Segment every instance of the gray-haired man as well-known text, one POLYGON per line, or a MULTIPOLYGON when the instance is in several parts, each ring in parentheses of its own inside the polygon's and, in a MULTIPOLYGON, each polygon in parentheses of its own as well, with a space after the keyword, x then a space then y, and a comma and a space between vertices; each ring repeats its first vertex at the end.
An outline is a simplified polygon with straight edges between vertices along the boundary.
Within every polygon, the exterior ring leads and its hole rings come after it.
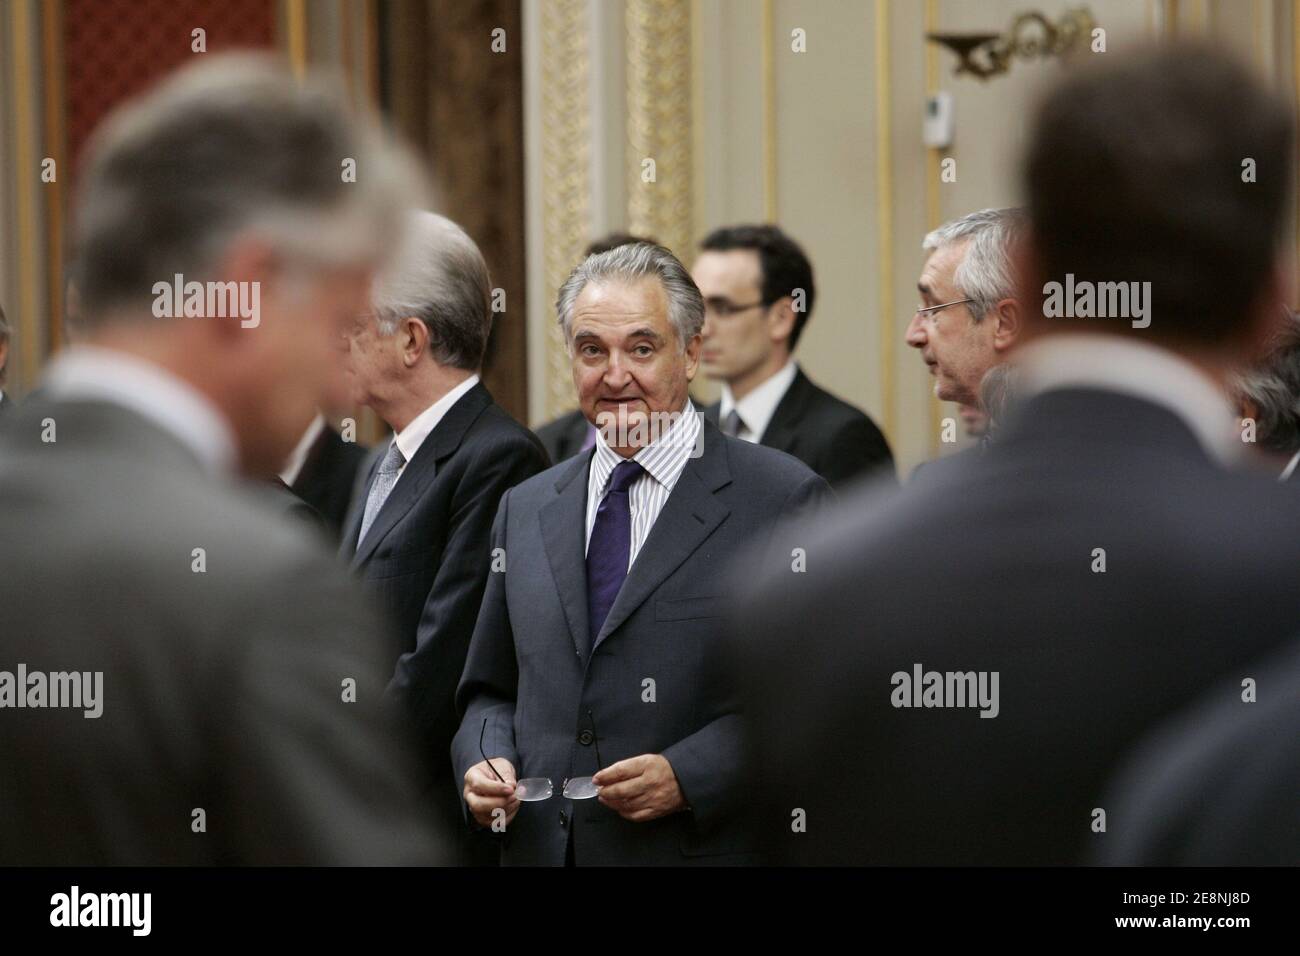
POLYGON ((493 526, 492 547, 509 554, 504 572, 491 574, 456 701, 463 717, 452 751, 469 812, 480 825, 505 830, 502 861, 511 864, 688 864, 749 862, 753 850, 743 812, 750 795, 742 775, 738 710, 721 654, 722 570, 742 547, 767 540, 774 523, 829 494, 826 483, 798 460, 763 446, 724 436, 693 409, 686 390, 698 367, 704 308, 701 293, 678 260, 661 247, 639 242, 590 257, 575 269, 558 294, 557 312, 570 355, 580 408, 602 430, 594 448, 523 483, 504 495, 493 526))
MULTIPOLYGON (((433 780, 432 803, 453 832, 464 832, 457 785, 451 777, 450 744, 457 727, 454 698, 485 587, 494 565, 489 534, 499 501, 507 489, 545 469, 550 464, 538 440, 497 405, 479 378, 491 326, 489 269, 475 243, 453 222, 429 212, 409 213, 399 253, 375 284, 370 312, 351 331, 349 364, 356 402, 372 407, 396 432, 371 461, 344 527, 342 553, 378 600, 392 627, 382 653, 393 676, 389 687, 414 725, 433 780)), ((472 847, 463 857, 472 862, 472 847)))
POLYGON ((1017 208, 986 209, 958 218, 927 234, 922 245, 928 254, 918 284, 921 303, 906 330, 906 343, 918 349, 935 379, 935 395, 941 400, 979 407, 979 386, 987 371, 1005 360, 1023 328, 1022 310, 1017 298, 1010 255, 1024 225, 1024 213, 1017 208))
POLYGON ((6 515, 0 552, 0 660, 28 671, 18 711, 12 683, 0 685, 1 842, 6 863, 31 865, 299 863, 348 864, 430 860, 433 846, 397 726, 378 711, 380 679, 371 636, 379 625, 346 575, 301 532, 237 487, 232 473, 263 474, 282 462, 318 397, 343 331, 364 304, 370 277, 413 184, 376 131, 353 119, 336 94, 256 56, 211 56, 115 114, 98 131, 80 181, 75 234, 80 304, 78 344, 54 360, 39 391, 9 418, 0 441, 0 510, 6 515), (349 158, 365 173, 353 184, 339 172, 349 158))

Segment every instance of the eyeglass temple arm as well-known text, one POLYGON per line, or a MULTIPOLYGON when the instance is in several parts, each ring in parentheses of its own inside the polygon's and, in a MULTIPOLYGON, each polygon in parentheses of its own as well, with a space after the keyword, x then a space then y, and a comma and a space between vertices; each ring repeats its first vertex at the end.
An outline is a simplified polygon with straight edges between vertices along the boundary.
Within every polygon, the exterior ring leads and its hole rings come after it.
POLYGON ((493 765, 491 760, 486 754, 484 747, 484 742, 486 727, 488 720, 485 716, 480 735, 479 747, 482 757, 498 780, 504 784, 506 782, 493 765))

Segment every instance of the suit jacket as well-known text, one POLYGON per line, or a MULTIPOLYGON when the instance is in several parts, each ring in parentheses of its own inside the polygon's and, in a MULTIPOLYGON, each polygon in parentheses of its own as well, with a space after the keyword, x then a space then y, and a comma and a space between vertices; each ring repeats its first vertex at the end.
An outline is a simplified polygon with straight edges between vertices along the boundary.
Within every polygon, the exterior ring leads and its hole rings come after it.
MULTIPOLYGON (((817 386, 799 369, 777 407, 760 440, 762 445, 783 451, 801 460, 838 490, 857 479, 867 477, 894 476, 894 463, 888 443, 879 429, 863 412, 817 386)), ((705 407, 704 413, 715 425, 719 423, 720 401, 705 407)))
POLYGON ((558 795, 547 801, 524 803, 503 839, 503 864, 563 865, 570 828, 577 865, 742 863, 752 861, 753 844, 743 814, 752 793, 740 773, 739 718, 731 678, 721 665, 719 565, 737 554, 745 543, 764 538, 780 516, 797 513, 829 494, 825 483, 794 458, 722 435, 705 422, 702 456, 689 460, 636 559, 590 652, 584 539, 590 454, 562 463, 511 490, 503 498, 493 527, 492 546, 508 550, 508 568, 490 577, 456 702, 463 717, 452 751, 458 781, 481 759, 479 743, 486 719, 486 754, 508 758, 520 777, 551 777, 558 795), (642 823, 628 822, 595 800, 569 801, 559 795, 564 779, 597 772, 597 746, 604 766, 645 753, 661 754, 670 762, 691 810, 642 823))
POLYGON ((311 447, 290 490, 325 519, 330 534, 336 544, 340 538, 360 469, 367 456, 366 449, 354 442, 346 442, 333 427, 327 424, 311 447))
POLYGON ((0 414, 5 414, 15 409, 17 403, 6 393, 0 393, 0 414))
POLYGON ((536 435, 545 448, 551 461, 557 464, 581 452, 585 443, 590 425, 580 409, 575 409, 537 428, 536 435))
POLYGON ((499 501, 507 489, 547 468, 548 461, 533 435, 494 403, 487 389, 480 383, 469 390, 450 408, 407 465, 358 548, 356 542, 369 489, 384 448, 377 449, 344 530, 343 553, 386 614, 392 628, 382 650, 392 677, 389 690, 411 719, 436 788, 435 801, 442 818, 459 833, 463 828, 457 785, 450 776, 449 747, 458 723, 453 700, 492 563, 490 532, 499 501))
MULTIPOLYGON (((783 862, 825 863, 1042 865, 1084 862, 1098 839, 1091 815, 1120 759, 1153 724, 1293 634, 1299 621, 1300 501, 1269 478, 1227 472, 1212 462, 1181 418, 1156 404, 1100 390, 1062 389, 1032 398, 985 455, 971 455, 891 494, 862 494, 806 534, 810 573, 752 582, 738 615, 739 660, 748 686, 757 772, 763 776, 768 845, 783 862), (939 673, 999 673, 999 715, 985 719, 971 707, 904 707, 915 666, 939 673), (791 833, 792 807, 806 812, 806 832, 791 833)), ((968 683, 953 681, 950 704, 968 683)))
POLYGON ((1108 809, 1108 832, 1095 842, 1096 862, 1106 865, 1175 866, 1295 866, 1300 857, 1300 647, 1293 639, 1282 654, 1249 665, 1213 684, 1197 703, 1149 735, 1132 755, 1100 804, 1108 809), (1244 702, 1242 680, 1248 676, 1255 681, 1256 701, 1244 702))
POLYGON ((419 808, 415 764, 398 723, 378 705, 383 683, 371 636, 379 620, 331 555, 313 544, 300 526, 240 486, 209 474, 180 440, 134 412, 105 402, 44 400, 24 402, 0 434, 0 608, 0 668, 102 673, 102 716, 86 719, 80 709, 3 709, 0 719, 0 845, 7 865, 361 864, 434 861, 430 822, 419 808), (57 423, 56 442, 40 440, 47 417, 57 423), (206 832, 196 830, 195 808, 205 811, 206 832), (355 702, 346 702, 348 680, 355 681, 355 702))

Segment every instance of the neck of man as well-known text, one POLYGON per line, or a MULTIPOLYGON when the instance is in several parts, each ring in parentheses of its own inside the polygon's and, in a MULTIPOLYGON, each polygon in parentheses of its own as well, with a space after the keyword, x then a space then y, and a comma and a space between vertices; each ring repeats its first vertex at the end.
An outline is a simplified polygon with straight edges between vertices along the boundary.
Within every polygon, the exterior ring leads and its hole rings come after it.
POLYGON ((374 409, 395 432, 400 433, 419 415, 477 372, 445 366, 430 361, 427 368, 412 369, 409 378, 390 400, 374 409))
POLYGON ((780 371, 786 364, 790 357, 790 351, 782 347, 773 349, 767 358, 752 369, 727 382, 734 401, 738 402, 780 371))

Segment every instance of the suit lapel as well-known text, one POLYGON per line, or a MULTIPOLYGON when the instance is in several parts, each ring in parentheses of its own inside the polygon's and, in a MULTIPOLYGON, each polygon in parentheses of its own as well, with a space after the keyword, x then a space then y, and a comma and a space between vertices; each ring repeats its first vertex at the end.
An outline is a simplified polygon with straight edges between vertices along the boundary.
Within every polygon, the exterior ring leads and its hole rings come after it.
POLYGON ((729 515, 729 510, 713 493, 731 481, 723 435, 707 421, 704 426, 704 448, 701 456, 688 461, 629 571, 595 643, 596 647, 635 612, 671 573, 677 569, 713 532, 729 515))
POLYGON ((778 404, 760 440, 761 445, 789 453, 795 444, 799 423, 803 420, 812 388, 811 383, 799 368, 794 378, 778 404))
MULTIPOLYGON (((486 388, 479 382, 457 401, 423 442, 412 460, 407 464, 368 531, 364 541, 359 542, 351 564, 354 568, 367 560, 381 541, 402 519, 420 498, 437 473, 437 464, 455 451, 470 426, 492 401, 486 388)), ((368 496, 373 473, 365 483, 368 496)), ((360 510, 364 513, 364 500, 360 510)))
POLYGON ((571 459, 571 465, 565 468, 555 483, 557 496, 541 508, 539 515, 544 546, 576 650, 584 657, 588 646, 588 609, 585 555, 587 479, 589 466, 594 450, 571 459))

